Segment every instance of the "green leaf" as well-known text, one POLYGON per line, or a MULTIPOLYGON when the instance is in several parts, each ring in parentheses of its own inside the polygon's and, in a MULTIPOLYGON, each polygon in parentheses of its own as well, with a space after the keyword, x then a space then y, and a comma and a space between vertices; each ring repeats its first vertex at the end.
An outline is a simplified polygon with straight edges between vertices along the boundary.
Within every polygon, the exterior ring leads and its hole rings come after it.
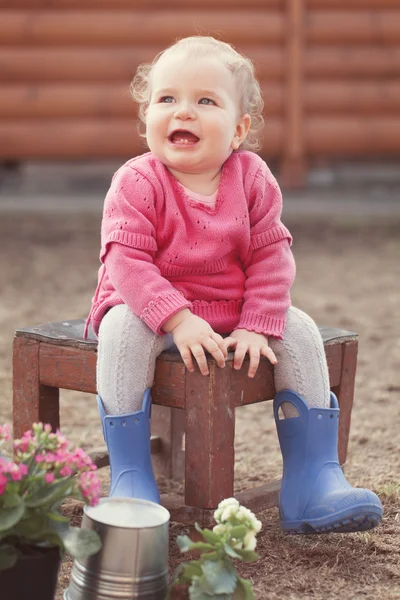
POLYGON ((207 542, 213 544, 220 542, 220 537, 212 531, 208 529, 201 530, 199 526, 198 530, 196 526, 197 531, 199 531, 203 536, 206 541, 207 542))
POLYGON ((236 549, 235 550, 235 551, 239 556, 241 560, 247 563, 251 563, 256 561, 259 559, 259 555, 255 552, 250 550, 236 549))
POLYGON ((232 600, 232 594, 220 594, 216 595, 214 591, 210 587, 207 581, 204 576, 202 577, 196 577, 192 580, 192 584, 189 588, 189 596, 190 600, 232 600))
POLYGON ((18 553, 15 547, 8 544, 4 544, 0 546, 0 571, 8 569, 14 566, 17 561, 18 557, 18 553))
POLYGON ((220 553, 216 551, 211 551, 213 552, 207 552, 203 554, 202 553, 201 560, 204 561, 206 560, 211 561, 216 561, 220 559, 221 558, 221 554, 220 553))
POLYGON ((181 536, 177 536, 177 543, 182 553, 191 550, 198 550, 203 551, 214 550, 214 546, 210 544, 203 542, 194 542, 186 535, 181 536))
POLYGON ((83 528, 70 527, 66 535, 62 534, 62 539, 65 549, 73 558, 82 559, 94 554, 100 550, 101 546, 101 541, 96 531, 83 528))
POLYGON ((33 509, 27 509, 25 512, 24 517, 19 523, 15 525, 14 530, 15 535, 26 538, 30 538, 35 537, 42 531, 48 529, 48 521, 45 515, 40 511, 33 509))
POLYGON ((65 517, 62 515, 58 513, 52 512, 47 512, 46 515, 49 519, 56 522, 67 523, 70 521, 69 517, 65 517))
POLYGON ((242 578, 238 578, 238 585, 236 590, 233 596, 233 600, 255 600, 255 598, 251 582, 242 578))
POLYGON ((204 575, 210 587, 215 594, 232 594, 236 588, 237 582, 237 576, 235 570, 227 564, 222 561, 214 562, 216 561, 207 561, 203 564, 202 568, 204 575))
POLYGON ((16 493, 8 493, 3 495, 3 506, 8 509, 10 508, 14 508, 21 505, 23 502, 21 496, 16 493))
POLYGON ((241 557, 237 552, 237 551, 230 546, 231 545, 227 543, 225 544, 224 545, 224 549, 226 553, 227 554, 231 557, 233 558, 240 559, 241 557))
POLYGON ((202 552, 211 551, 209 550, 214 550, 214 545, 203 542, 192 542, 190 548, 190 550, 199 550, 202 552))
POLYGON ((179 548, 181 552, 185 552, 189 550, 192 543, 193 543, 189 536, 185 535, 179 535, 176 540, 179 548))
POLYGON ((202 569, 201 562, 199 561, 193 561, 183 565, 183 577, 186 579, 184 580, 190 582, 193 577, 196 576, 202 576, 202 569))
POLYGON ((68 495, 69 490, 74 486, 70 479, 66 480, 62 480, 56 483, 52 484, 47 487, 41 488, 31 496, 26 499, 26 506, 33 508, 43 506, 47 504, 51 505, 58 500, 63 497, 68 495))
POLYGON ((241 539, 243 539, 250 529, 244 525, 238 525, 231 528, 230 534, 232 538, 241 539))
POLYGON ((9 508, 5 509, 0 507, 0 531, 4 531, 10 529, 19 522, 22 518, 25 512, 25 506, 23 502, 17 506, 13 508, 9 508))

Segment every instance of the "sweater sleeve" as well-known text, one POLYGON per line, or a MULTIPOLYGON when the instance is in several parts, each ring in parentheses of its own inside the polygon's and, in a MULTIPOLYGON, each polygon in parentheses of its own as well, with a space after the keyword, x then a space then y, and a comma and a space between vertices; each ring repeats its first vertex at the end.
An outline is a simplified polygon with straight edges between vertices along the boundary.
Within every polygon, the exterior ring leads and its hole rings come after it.
POLYGON ((251 189, 249 206, 250 210, 251 243, 249 252, 244 262, 246 276, 244 302, 238 327, 282 339, 286 322, 286 313, 291 304, 290 291, 295 275, 295 265, 293 255, 290 248, 292 239, 290 233, 281 221, 282 203, 282 197, 278 184, 264 163, 256 175, 251 189))
POLYGON ((156 333, 163 334, 162 325, 174 314, 180 310, 192 306, 181 293, 176 290, 168 280, 163 277, 154 262, 154 257, 157 250, 156 232, 157 218, 155 191, 147 179, 130 167, 123 167, 115 175, 105 200, 102 224, 102 245, 100 260, 105 266, 108 275, 113 286, 126 305, 156 333))

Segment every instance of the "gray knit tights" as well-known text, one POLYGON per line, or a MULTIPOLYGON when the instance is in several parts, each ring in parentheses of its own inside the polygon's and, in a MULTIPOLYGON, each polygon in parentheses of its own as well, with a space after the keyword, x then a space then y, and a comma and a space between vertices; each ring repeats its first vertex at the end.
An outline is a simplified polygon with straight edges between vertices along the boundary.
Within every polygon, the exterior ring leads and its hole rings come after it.
MULTIPOLYGON (((144 392, 153 382, 156 358, 164 350, 173 345, 172 335, 158 336, 139 318, 132 313, 126 305, 116 305, 106 314, 100 325, 97 366, 97 390, 103 401, 106 412, 114 415, 131 413, 141 409, 144 392)), ((276 390, 291 389, 301 395, 310 407, 329 407, 329 397, 330 393, 328 372, 322 340, 317 327, 311 318, 299 309, 292 307, 288 311, 284 339, 269 338, 269 343, 279 362, 274 367, 275 384, 276 390)), ((294 416, 292 405, 287 404, 284 412, 286 417, 294 416)))

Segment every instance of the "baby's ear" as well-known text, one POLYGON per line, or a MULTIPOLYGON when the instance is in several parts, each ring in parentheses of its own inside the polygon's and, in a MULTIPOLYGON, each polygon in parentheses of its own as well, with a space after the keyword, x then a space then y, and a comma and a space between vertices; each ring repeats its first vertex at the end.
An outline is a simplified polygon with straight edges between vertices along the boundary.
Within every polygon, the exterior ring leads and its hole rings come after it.
POLYGON ((251 123, 251 116, 247 113, 241 117, 237 122, 235 135, 232 141, 231 147, 236 151, 244 141, 247 136, 251 123))

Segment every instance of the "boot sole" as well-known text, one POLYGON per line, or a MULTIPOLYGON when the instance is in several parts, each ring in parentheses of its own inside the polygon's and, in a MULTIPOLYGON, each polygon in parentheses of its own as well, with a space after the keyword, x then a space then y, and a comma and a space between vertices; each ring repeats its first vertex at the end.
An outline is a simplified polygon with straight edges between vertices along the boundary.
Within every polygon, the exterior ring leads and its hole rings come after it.
POLYGON ((367 531, 374 528, 380 523, 382 516, 382 512, 379 506, 375 509, 371 506, 370 508, 357 510, 357 514, 353 514, 331 515, 328 520, 327 518, 306 521, 290 522, 281 522, 281 527, 287 534, 304 534, 308 535, 313 534, 340 533, 344 533, 362 531, 367 531))

